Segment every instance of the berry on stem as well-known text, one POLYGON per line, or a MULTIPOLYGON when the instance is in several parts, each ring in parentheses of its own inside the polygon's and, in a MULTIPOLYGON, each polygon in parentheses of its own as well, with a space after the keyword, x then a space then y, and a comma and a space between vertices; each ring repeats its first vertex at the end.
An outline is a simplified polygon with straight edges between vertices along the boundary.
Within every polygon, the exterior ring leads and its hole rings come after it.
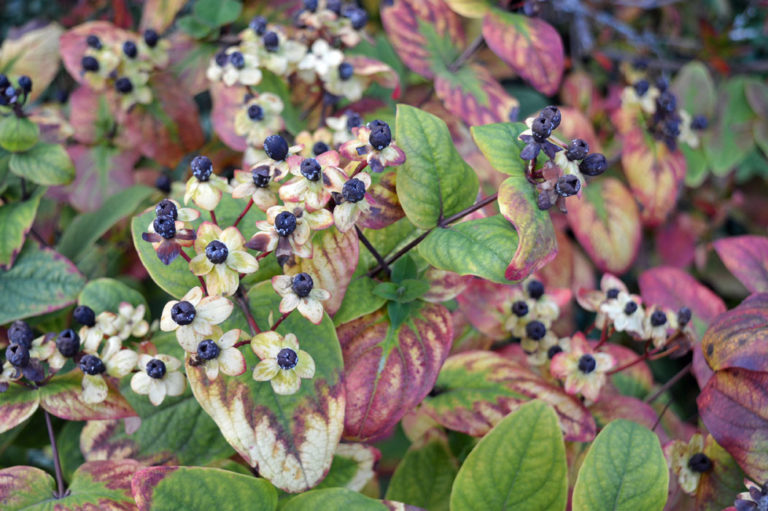
POLYGON ((11 343, 24 345, 28 349, 30 349, 34 338, 34 334, 30 326, 25 322, 21 320, 17 320, 12 323, 7 332, 8 338, 11 343))
POLYGON ((585 157, 583 161, 579 165, 580 172, 588 176, 596 176, 601 174, 607 170, 607 161, 604 155, 600 153, 592 153, 585 157))
POLYGON ((267 155, 272 159, 276 161, 284 161, 288 154, 289 147, 285 138, 280 135, 269 135, 264 142, 264 149, 267 155))
POLYGON ((213 166, 212 162, 207 156, 199 155, 192 160, 190 165, 194 176, 200 181, 203 182, 208 181, 213 171, 213 166))
POLYGON ((57 349, 58 349, 62 356, 69 358, 73 357, 80 351, 80 339, 77 333, 73 329, 68 329, 61 332, 58 336, 56 342, 57 349))
POLYGON ((220 348, 213 340, 209 339, 205 339, 198 344, 197 350, 197 354, 200 359, 205 361, 214 359, 218 357, 220 353, 220 348))
POLYGON ((79 366, 83 373, 90 375, 96 375, 104 373, 106 371, 106 367, 104 363, 100 358, 96 356, 91 354, 86 354, 80 361, 79 366))
POLYGON ((342 196, 345 201, 353 203, 361 201, 365 196, 365 184, 359 179, 353 178, 344 183, 342 190, 342 196))
POLYGON ((166 367, 164 362, 158 359, 152 359, 147 363, 146 368, 146 372, 149 377, 156 379, 161 379, 165 376, 166 372, 166 367))
POLYGON ((179 325, 187 325, 192 323, 196 316, 196 309, 189 301, 181 301, 173 305, 171 312, 171 316, 174 322, 175 322, 179 325))
POLYGON ((7 361, 16 368, 23 368, 29 365, 30 359, 29 349, 25 346, 21 344, 10 344, 6 350, 5 355, 7 361))
POLYGON ((292 289, 298 296, 303 298, 309 296, 309 295, 313 288, 314 283, 312 277, 308 274, 303 272, 295 275, 292 280, 292 289))
POLYGON ((316 182, 320 180, 321 174, 321 167, 319 163, 316 159, 312 158, 307 158, 302 161, 300 167, 300 171, 303 176, 310 181, 316 182))
POLYGON ((157 234, 161 236, 166 239, 172 239, 175 237, 176 233, 175 221, 171 217, 167 216, 157 216, 153 222, 153 228, 157 234))
POLYGON ((89 307, 85 305, 81 305, 76 307, 73 313, 73 319, 82 325, 89 327, 93 327, 95 324, 95 314, 93 310, 89 307))
POLYGON ((274 224, 276 232, 281 236, 288 236, 294 232, 296 228, 297 224, 297 220, 294 214, 287 211, 283 211, 276 216, 274 224))

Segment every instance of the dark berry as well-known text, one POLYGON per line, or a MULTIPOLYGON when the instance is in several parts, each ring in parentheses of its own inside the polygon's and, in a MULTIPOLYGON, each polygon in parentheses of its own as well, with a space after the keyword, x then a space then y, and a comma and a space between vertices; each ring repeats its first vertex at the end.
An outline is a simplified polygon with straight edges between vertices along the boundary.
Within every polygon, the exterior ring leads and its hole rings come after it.
POLYGON ((652 326, 657 327, 661 326, 667 323, 667 315, 663 311, 659 310, 655 310, 652 314, 650 320, 652 326))
POLYGON ((541 321, 535 320, 530 322, 526 326, 526 336, 531 339, 537 341, 541 340, 546 334, 546 327, 541 321))
POLYGON ((318 0, 304 0, 303 3, 305 9, 311 12, 315 12, 317 10, 318 4, 318 0))
POLYGON ((172 200, 164 199, 157 204, 155 210, 157 216, 169 216, 174 220, 178 220, 178 211, 176 206, 172 200))
POLYGON ((237 69, 241 69, 245 67, 245 60, 243 54, 238 51, 234 51, 229 56, 229 62, 237 69))
POLYGON ((647 58, 645 57, 637 57, 633 60, 632 65, 633 69, 641 70, 645 70, 648 68, 649 62, 647 58))
POLYGON ((159 36, 155 30, 151 29, 146 29, 143 36, 145 42, 150 48, 154 48, 157 44, 159 40, 159 36))
POLYGON ((17 93, 16 89, 12 86, 8 86, 4 91, 4 95, 8 98, 14 98, 17 94, 17 93))
POLYGON ((313 281, 312 277, 308 274, 302 272, 294 276, 292 280, 292 289, 298 296, 303 298, 309 296, 309 295, 313 288, 313 281))
POLYGON ((224 263, 227 259, 228 255, 228 249, 225 244, 218 240, 212 240, 206 247, 205 252, 206 256, 211 263, 216 264, 220 264, 224 263))
POLYGON ((352 7, 344 9, 343 16, 347 17, 351 22, 353 28, 357 30, 362 29, 366 24, 368 20, 367 12, 363 9, 356 7, 352 6, 352 7))
POLYGON ((286 370, 294 368, 297 364, 298 360, 298 356, 296 352, 289 348, 284 348, 280 350, 277 356, 277 363, 280 368, 286 370))
POLYGON ((540 191, 537 196, 537 205, 540 210, 547 210, 551 208, 554 204, 552 199, 547 191, 540 191))
POLYGON ((347 112, 347 129, 350 130, 355 127, 359 127, 363 125, 363 119, 358 113, 354 112, 347 112))
POLYGON ((214 60, 217 66, 222 67, 224 67, 227 63, 229 59, 229 57, 226 53, 222 52, 218 52, 215 56, 214 60))
POLYGON ((535 142, 529 142, 523 149, 520 154, 520 158, 527 161, 534 160, 536 159, 540 151, 540 144, 535 142))
POLYGON ((345 183, 342 188, 342 196, 345 201, 353 203, 361 201, 365 195, 365 184, 360 180, 356 178, 352 178, 345 183))
POLYGON ((633 87, 637 95, 640 97, 644 96, 649 89, 650 86, 647 80, 641 79, 634 84, 633 87))
POLYGON ((249 118, 253 121, 259 121, 263 120, 264 116, 264 112, 262 107, 257 104, 253 104, 248 107, 247 112, 249 118))
POLYGON ((568 197, 576 194, 580 191, 581 184, 578 178, 573 174, 561 176, 554 187, 557 194, 563 197, 568 197))
POLYGON ((656 101, 657 107, 661 112, 674 112, 676 108, 676 98, 674 94, 669 91, 665 91, 660 94, 656 101))
POLYGON ((29 349, 25 346, 21 344, 12 344, 7 347, 5 354, 6 360, 15 367, 19 368, 23 368, 29 365, 30 359, 29 349))
POLYGON ((326 152, 330 150, 330 147, 325 142, 319 141, 313 145, 313 149, 312 150, 314 155, 317 156, 326 152))
POLYGON ((279 47, 279 38, 277 33, 273 31, 269 31, 264 34, 262 38, 262 41, 266 50, 269 52, 276 52, 279 47))
POLYGON ((25 322, 21 320, 17 320, 11 324, 7 332, 8 338, 11 343, 24 345, 28 349, 30 349, 34 338, 33 332, 30 326, 25 322))
POLYGON ((152 359, 147 363, 146 368, 146 372, 149 377, 156 379, 162 379, 165 375, 167 370, 164 362, 158 359, 152 359))
POLYGON ((260 16, 256 16, 250 21, 249 26, 257 35, 263 35, 266 31, 267 21, 264 17, 260 16))
POLYGON ((95 57, 91 56, 84 56, 81 61, 81 64, 84 70, 94 72, 98 71, 100 66, 98 61, 95 57))
POLYGON ((596 176, 601 174, 607 170, 607 161, 604 155, 600 153, 592 153, 585 157, 583 161, 579 165, 580 172, 588 176, 596 176))
POLYGON ((623 311, 625 315, 631 315, 635 313, 637 311, 638 307, 637 303, 633 301, 628 301, 625 305, 625 306, 623 311))
POLYGON ((374 149, 380 151, 387 147, 391 142, 391 129, 386 123, 382 123, 373 127, 369 137, 369 142, 374 149))
POLYGON ((79 366, 83 373, 90 375, 96 375, 104 373, 106 371, 106 367, 104 363, 100 358, 96 356, 91 354, 86 354, 80 361, 79 366))
POLYGON ((283 211, 276 216, 275 221, 275 229, 277 233, 281 236, 288 236, 294 232, 296 228, 297 224, 296 216, 292 213, 287 211, 283 211))
POLYGON ((353 65, 347 62, 342 62, 338 68, 338 72, 339 78, 343 81, 347 80, 352 77, 353 73, 354 73, 354 69, 353 65))
POLYGON ((543 143, 551 134, 552 130, 552 125, 551 121, 544 117, 540 115, 533 120, 532 127, 533 137, 535 141, 539 143, 543 143))
POLYGON ((596 368, 597 363, 593 355, 589 354, 585 354, 580 357, 578 364, 578 369, 582 372, 586 374, 593 372, 596 368))
POLYGON ((284 161, 288 154, 289 148, 288 144, 285 138, 280 135, 269 135, 264 142, 264 149, 267 155, 272 159, 276 161, 284 161))
POLYGON ((551 347, 550 347, 547 352, 547 356, 549 360, 553 359, 556 354, 563 352, 563 350, 559 345, 555 345, 551 347))
POLYGON ((136 57, 138 53, 138 49, 136 44, 132 41, 125 41, 122 47, 123 53, 128 57, 132 59, 136 57))
POLYGON ((179 325, 188 325, 192 323, 196 316, 196 309, 189 301, 180 301, 172 306, 171 315, 173 321, 179 325))
POLYGON ((93 327, 95 324, 95 314, 93 310, 89 307, 85 305, 80 305, 74 309, 73 314, 73 319, 80 324, 89 327, 93 327))
POLYGON ((666 91, 669 85, 669 80, 665 77, 661 77, 656 80, 656 87, 662 92, 666 91))
POLYGON ((565 152, 565 156, 571 161, 577 160, 581 160, 585 158, 589 152, 589 146, 585 140, 577 138, 570 141, 567 147, 565 152))
POLYGON ((528 314, 529 308, 526 302, 522 300, 518 300, 512 304, 511 311, 518 317, 523 317, 528 314))
POLYGON ((18 85, 23 91, 27 93, 31 92, 32 88, 32 81, 30 77, 25 75, 23 75, 18 78, 18 85))
POLYGON ((528 294, 532 299, 537 300, 543 296, 545 290, 542 282, 537 280, 531 280, 527 285, 527 290, 528 294))
POLYGON ((260 166, 252 170, 252 179, 255 186, 259 188, 267 188, 269 184, 270 180, 270 174, 268 166, 260 166))
POLYGON ((176 233, 175 221, 171 217, 167 216, 157 216, 153 222, 153 227, 155 232, 161 236, 166 239, 172 239, 175 237, 176 233))
POLYGON ((327 0, 326 3, 326 9, 327 9, 333 12, 337 15, 340 15, 342 7, 342 3, 341 0, 327 0))
POLYGON ((115 84, 115 88, 119 93, 126 94, 130 93, 133 89, 133 86, 130 80, 126 77, 121 77, 116 80, 115 84))
POLYGON ((690 308, 687 307, 683 307, 678 310, 677 317, 678 323, 681 328, 687 325, 690 321, 692 317, 692 312, 690 308))
POLYGON ((690 458, 688 462, 688 466, 691 470, 695 472, 702 473, 712 470, 713 464, 710 458, 703 453, 696 453, 690 458))
POLYGON ((708 126, 708 120, 705 116, 701 115, 696 115, 691 122, 691 129, 700 131, 701 130, 705 130, 708 126))
POLYGON ((220 348, 212 339, 207 339, 200 342, 197 348, 197 354, 200 359, 205 361, 214 359, 218 357, 220 353, 220 348))
POLYGON ((319 180, 321 176, 321 166, 317 160, 313 158, 306 158, 301 162, 300 169, 301 174, 307 179, 314 182, 319 180))
POLYGON ((11 84, 9 80, 5 74, 0 73, 0 89, 4 88, 11 84))
POLYGON ((193 174, 199 181, 203 182, 208 181, 213 171, 213 166, 212 162, 207 156, 199 155, 192 160, 190 164, 193 174))
POLYGON ((86 44, 90 47, 94 49, 99 50, 103 47, 100 40, 98 36, 92 34, 87 36, 86 40, 86 44))
POLYGON ((613 299, 617 298, 620 292, 620 290, 616 288, 610 288, 606 293, 606 297, 609 299, 613 299))
POLYGON ((167 194, 171 192, 171 185, 172 181, 170 177, 166 174, 162 174, 156 179, 155 186, 157 189, 167 194))
POLYGON ((557 107, 552 105, 545 107, 539 115, 550 121, 553 130, 557 128, 560 124, 561 120, 561 113, 557 107))
POLYGON ((77 333, 73 329, 68 329, 60 332, 56 340, 56 346, 62 356, 69 358, 73 357, 80 351, 80 339, 77 333))

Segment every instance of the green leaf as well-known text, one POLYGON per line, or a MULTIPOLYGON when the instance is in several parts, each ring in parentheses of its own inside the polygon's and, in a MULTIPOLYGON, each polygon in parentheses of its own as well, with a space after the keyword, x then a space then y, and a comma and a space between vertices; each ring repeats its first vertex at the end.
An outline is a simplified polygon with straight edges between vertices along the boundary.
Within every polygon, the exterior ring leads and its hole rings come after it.
POLYGON ((447 228, 438 228, 431 232, 418 247, 418 253, 432 265, 440 269, 456 272, 461 275, 474 275, 499 283, 508 283, 505 273, 518 245, 518 235, 510 223, 501 215, 458 223, 447 228))
POLYGON ((18 117, 13 114, 0 120, 0 147, 8 151, 15 152, 21 152, 26 151, 33 147, 38 141, 39 137, 39 126, 25 117, 18 117))
POLYGON ((338 446, 330 469, 327 475, 320 484, 315 487, 317 489, 339 487, 345 487, 355 491, 360 491, 375 475, 373 468, 381 455, 377 448, 357 443, 345 443, 338 446))
POLYGON ((127 302, 135 306, 143 305, 147 308, 147 303, 144 297, 141 293, 121 282, 117 280, 109 278, 101 278, 88 282, 79 295, 78 300, 78 305, 87 305, 97 314, 106 311, 116 312, 121 302, 127 302))
POLYGON ((281 114, 286 126, 287 130, 294 135, 306 128, 306 121, 302 120, 300 110, 293 104, 291 92, 285 80, 270 71, 266 69, 262 69, 262 80, 255 88, 260 92, 270 92, 279 96, 283 102, 284 108, 281 114))
POLYGON ((478 178, 473 170, 461 157, 455 147, 445 122, 433 115, 413 107, 400 104, 397 108, 396 133, 397 142, 406 154, 406 162, 397 169, 397 195, 408 218, 418 227, 426 229, 436 226, 441 219, 448 217, 474 204, 478 189, 478 178))
POLYGON ((458 470, 456 461, 452 455, 445 439, 439 436, 435 436, 421 445, 415 445, 411 447, 398 465, 388 486, 385 498, 402 502, 432 511, 448 511, 451 489, 458 470))
POLYGON ((363 275, 363 276, 353 278, 348 287, 340 308, 335 314, 333 319, 336 326, 353 320, 370 313, 374 312, 383 306, 386 302, 386 298, 374 294, 373 291, 377 285, 375 281, 363 275))
POLYGON ((394 301, 400 303, 406 303, 411 302, 421 297, 428 291, 430 286, 428 282, 416 279, 406 279, 398 283, 392 282, 379 283, 373 290, 373 293, 388 300, 394 301))
POLYGON ((23 245, 27 234, 32 227, 42 195, 45 193, 45 188, 39 188, 31 197, 23 201, 8 203, 0 206, 0 269, 5 269, 11 266, 23 245))
POLYGON ((634 422, 623 420, 616 420, 607 425, 595 439, 582 464, 573 492, 573 511, 621 511, 661 511, 665 506, 669 481, 669 471, 657 436, 646 428, 634 422))
POLYGON ((46 186, 67 185, 75 179, 75 168, 68 154, 61 145, 41 142, 25 152, 12 154, 10 161, 10 171, 19 176, 38 184, 46 186))
POLYGON ((197 0, 194 5, 193 12, 195 17, 200 23, 204 23, 213 28, 216 28, 234 22, 239 16, 242 9, 241 2, 234 0, 197 0))
POLYGON ((699 187, 704 181, 708 174, 708 166, 706 154, 703 148, 692 148, 686 144, 681 144, 680 149, 685 156, 686 164, 686 168, 685 185, 691 187, 699 187))
POLYGON ((567 502, 568 492, 567 467, 564 442, 555 412, 543 402, 533 401, 522 406, 495 426, 473 449, 458 472, 451 495, 451 509, 458 511, 495 511, 500 510, 549 511, 564 510, 567 502))
POLYGON ((717 90, 713 79, 708 69, 702 62, 692 61, 681 68, 670 85, 671 89, 679 100, 679 107, 692 115, 703 115, 710 117, 714 114, 717 103, 717 90))
POLYGON ((40 397, 39 392, 17 384, 10 384, 8 388, 2 395, 2 404, 0 404, 0 433, 4 433, 21 424, 32 416, 39 406, 40 402, 40 397))
POLYGON ((207 36, 212 31, 211 27, 199 20, 194 15, 188 15, 179 18, 177 21, 177 27, 190 36, 196 39, 201 39, 207 36))
POLYGON ((182 509, 186 511, 235 511, 246 508, 250 511, 274 511, 277 506, 277 491, 267 480, 216 468, 159 466, 140 470, 133 478, 133 495, 140 511, 174 511, 182 509))
POLYGON ((121 219, 131 214, 153 193, 153 189, 146 186, 138 185, 126 189, 106 199, 103 206, 97 211, 82 214, 76 217, 65 231, 57 247, 58 251, 63 255, 73 260, 77 260, 87 250, 108 230, 121 219))
POLYGON ((85 284, 85 279, 71 262, 49 248, 40 248, 35 244, 30 242, 25 245, 11 269, 0 273, 0 325, 11 321, 54 311, 72 304, 85 284))
POLYGON ((331 488, 327 489, 313 490, 291 498, 280 511, 334 510, 365 511, 390 511, 403 508, 390 507, 387 502, 374 499, 345 488, 331 488))

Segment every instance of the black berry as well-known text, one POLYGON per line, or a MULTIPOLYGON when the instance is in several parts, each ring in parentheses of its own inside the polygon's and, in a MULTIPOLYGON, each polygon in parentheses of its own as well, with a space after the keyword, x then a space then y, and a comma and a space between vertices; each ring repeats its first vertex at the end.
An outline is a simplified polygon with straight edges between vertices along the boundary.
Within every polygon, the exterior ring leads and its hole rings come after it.
POLYGON ((247 112, 248 117, 253 121, 259 121, 263 120, 264 116, 264 112, 261 106, 257 104, 253 104, 248 107, 247 112))
POLYGON ((589 354, 585 354, 580 357, 578 364, 578 369, 582 372, 586 374, 593 372, 596 368, 597 363, 593 355, 589 354))
POLYGON ((264 149, 267 155, 272 159, 276 161, 284 161, 288 154, 289 148, 288 144, 285 138, 280 135, 269 135, 264 142, 264 149))
POLYGON ((652 326, 657 327, 661 326, 667 323, 667 315, 663 311, 659 310, 655 310, 652 314, 650 320, 652 326))
POLYGON ((159 36, 155 30, 151 29, 146 29, 143 36, 145 42, 150 48, 154 48, 157 44, 159 40, 159 36))
POLYGON ((69 358, 73 357, 80 351, 80 339, 77 333, 73 329, 68 329, 60 332, 56 340, 56 346, 62 356, 69 358))
POLYGON ((342 4, 341 0, 327 0, 326 3, 326 9, 327 9, 333 12, 337 15, 340 15, 342 6, 342 4))
POLYGON ((277 356, 277 360, 278 366, 282 369, 286 370, 294 368, 297 365, 298 359, 297 353, 293 350, 289 348, 284 348, 280 350, 277 356))
POLYGON ((540 115, 541 116, 536 117, 532 123, 532 128, 533 136, 534 140, 538 143, 542 143, 550 136, 553 129, 552 122, 548 119, 540 115))
POLYGON ((560 125, 561 119, 561 113, 557 107, 552 105, 545 107, 539 115, 550 121, 552 130, 556 129, 560 125))
POLYGON ((126 94, 130 93, 133 89, 133 86, 130 80, 126 77, 121 77, 116 80, 115 84, 115 88, 119 93, 126 94))
POLYGON ((5 74, 0 73, 0 89, 4 88, 11 84, 9 80, 5 74))
POLYGON ((313 149, 312 150, 314 155, 317 156, 326 152, 330 150, 330 147, 325 142, 319 141, 313 145, 313 149))
POLYGON ((224 263, 227 259, 228 255, 228 249, 225 244, 218 240, 212 240, 206 247, 205 252, 206 256, 211 263, 216 264, 220 264, 224 263))
POLYGON ((526 302, 522 300, 518 300, 512 304, 511 311, 518 317, 523 317, 528 314, 529 308, 526 302))
POLYGON ((157 203, 155 210, 157 216, 169 216, 174 220, 178 220, 178 211, 176 206, 171 200, 165 199, 157 203))
POLYGON ((279 38, 277 33, 273 31, 270 31, 265 33, 262 37, 262 41, 266 50, 269 52, 276 52, 279 47, 279 38))
POLYGON ((540 151, 540 144, 534 142, 530 142, 524 147, 520 154, 520 158, 527 161, 534 160, 536 159, 540 151))
POLYGON ((631 315, 635 313, 637 311, 638 307, 637 303, 633 301, 628 301, 625 305, 625 306, 623 311, 625 315, 631 315))
POLYGON ((692 130, 705 130, 708 126, 708 121, 706 117, 702 115, 697 115, 692 119, 691 126, 692 130))
POLYGON ((212 339, 207 339, 200 342, 197 348, 197 354, 200 359, 205 361, 214 359, 218 357, 220 353, 220 348, 212 339))
POLYGON ((669 91, 663 91, 659 96, 656 101, 657 107, 660 111, 665 112, 671 112, 675 111, 676 107, 676 96, 669 91))
POLYGON ((710 458, 703 453, 696 453, 690 458, 688 462, 688 466, 691 470, 695 472, 702 473, 712 470, 713 464, 710 458))
POLYGON ((96 375, 104 373, 106 371, 106 367, 104 363, 101 359, 96 356, 91 354, 86 354, 80 361, 79 366, 83 373, 90 375, 96 375))
POLYGON ((167 216, 157 216, 153 222, 153 228, 155 232, 161 236, 166 239, 172 239, 175 237, 176 233, 175 221, 171 217, 167 216))
POLYGON ((89 307, 85 305, 80 305, 74 309, 73 314, 73 319, 82 325, 89 327, 93 327, 95 324, 95 314, 93 310, 89 307))
POLYGON ((157 189, 167 194, 171 192, 171 184, 172 182, 170 177, 166 174, 162 174, 156 179, 155 186, 157 189))
POLYGON ((91 34, 86 37, 86 44, 90 47, 94 49, 99 50, 103 47, 100 40, 98 36, 91 34))
POLYGON ((307 158, 302 161, 300 167, 300 171, 303 176, 307 179, 311 181, 318 181, 321 176, 321 167, 319 163, 316 159, 312 158, 307 158))
POLYGON ((196 316, 196 309, 189 301, 180 301, 172 306, 171 315, 173 321, 179 325, 188 325, 192 323, 196 316))
POLYGON ((343 16, 347 17, 351 22, 353 28, 357 30, 362 29, 366 24, 368 20, 368 16, 366 11, 362 9, 357 7, 352 6, 345 9, 343 13, 343 16))
POLYGON ((281 236, 288 236, 294 232, 296 228, 297 224, 296 216, 292 213, 287 211, 283 211, 276 216, 275 221, 275 229, 277 233, 281 236))
POLYGON ((566 149, 565 154, 568 160, 574 161, 575 160, 580 160, 584 159, 587 155, 589 151, 589 147, 586 141, 582 139, 577 138, 570 141, 566 149))
POLYGON ((633 86, 637 95, 640 97, 644 96, 647 91, 648 91, 650 86, 647 80, 643 79, 636 82, 633 86))
POLYGON ((537 280, 531 280, 527 285, 527 290, 528 294, 532 299, 537 300, 543 296, 545 290, 542 282, 537 280))
POLYGON ((596 176, 601 174, 607 170, 607 161, 604 155, 600 153, 592 153, 585 157, 583 161, 579 165, 580 172, 588 176, 596 176))
POLYGON ((687 325, 690 321, 692 317, 692 312, 690 308, 686 307, 683 307, 679 309, 677 316, 678 323, 681 328, 687 325))
POLYGON ((32 329, 27 323, 21 320, 17 320, 11 324, 7 331, 8 339, 12 343, 23 345, 28 349, 30 349, 34 336, 32 329))
POLYGON ((318 4, 318 0, 304 0, 303 3, 305 9, 311 12, 315 12, 317 10, 318 4))
POLYGON ((245 60, 243 55, 240 51, 235 51, 229 55, 229 62, 237 69, 241 69, 245 67, 245 60))
POLYGON ((251 21, 248 26, 258 35, 263 35, 266 31, 267 21, 264 17, 260 16, 255 16, 251 21))
POLYGON ((32 88, 32 81, 30 77, 25 75, 23 75, 19 77, 18 81, 18 85, 23 91, 27 93, 31 92, 32 88))
POLYGON ((347 129, 350 130, 355 127, 359 127, 363 125, 363 119, 358 113, 354 112, 347 112, 347 129))
POLYGON ((259 188, 267 188, 269 184, 270 178, 269 167, 265 166, 261 166, 252 170, 252 179, 255 186, 259 188))
POLYGON ((29 349, 25 346, 21 344, 12 344, 7 347, 5 354, 6 360, 15 367, 19 368, 23 368, 29 365, 30 359, 29 349))
POLYGON ((361 201, 365 195, 365 184, 360 180, 356 178, 352 178, 345 183, 342 188, 342 196, 345 201, 353 203, 361 201))
POLYGON ((536 341, 541 340, 546 334, 546 327, 541 321, 535 320, 530 322, 526 326, 526 335, 527 337, 536 341))
POLYGON ((229 57, 226 53, 222 52, 218 52, 215 56, 214 60, 217 66, 222 67, 224 67, 227 63, 229 59, 229 57))
POLYGON ((554 345, 548 349, 547 354, 548 359, 551 360, 553 357, 564 350, 558 345, 554 345))
POLYGON ((292 280, 292 289, 298 296, 303 298, 309 296, 309 295, 313 288, 313 281, 312 277, 308 274, 303 272, 294 276, 292 280))
POLYGON ((81 61, 81 64, 84 70, 94 72, 98 71, 100 66, 98 61, 95 57, 91 56, 84 56, 81 61))
POLYGON ((662 92, 666 91, 669 85, 669 80, 665 77, 661 77, 656 80, 656 87, 662 92))
POLYGON ((352 77, 353 73, 354 73, 354 69, 353 65, 347 62, 343 62, 339 65, 338 70, 339 78, 343 81, 347 80, 352 77))
POLYGON ((620 290, 616 288, 610 288, 606 293, 606 297, 609 299, 613 299, 617 298, 620 292, 620 290))
POLYGON ((579 180, 575 175, 569 174, 560 177, 555 186, 555 192, 562 197, 568 197, 576 194, 580 191, 581 184, 579 180))
POLYGON ((165 375, 167 370, 164 362, 158 359, 152 359, 147 363, 146 368, 146 372, 149 377, 156 379, 162 379, 165 375))
POLYGON ((132 59, 136 57, 138 53, 138 49, 136 44, 132 41, 125 41, 122 47, 123 53, 128 57, 132 59))
POLYGON ((369 124, 371 131, 369 138, 369 141, 375 150, 381 151, 391 143, 391 130, 388 124, 381 121, 375 121, 369 124))
POLYGON ((213 171, 213 165, 211 160, 205 156, 199 155, 192 160, 190 165, 194 176, 200 181, 203 182, 208 181, 213 171))

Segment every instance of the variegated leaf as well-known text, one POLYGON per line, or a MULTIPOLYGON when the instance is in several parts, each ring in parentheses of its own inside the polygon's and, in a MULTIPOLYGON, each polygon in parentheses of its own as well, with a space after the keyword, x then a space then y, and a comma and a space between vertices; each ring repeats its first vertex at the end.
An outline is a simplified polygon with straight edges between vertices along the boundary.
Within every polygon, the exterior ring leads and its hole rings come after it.
POLYGON ((34 101, 45 91, 56 75, 59 69, 59 39, 63 31, 60 25, 56 23, 43 24, 38 20, 34 20, 21 27, 9 29, 0 48, 0 72, 14 78, 24 75, 31 77, 34 86, 28 97, 30 103, 34 101))
POLYGON ((370 212, 362 216, 358 223, 362 227, 372 229, 382 229, 404 217, 405 213, 402 208, 396 190, 396 172, 390 172, 383 175, 379 182, 372 185, 368 191, 372 198, 370 212))
POLYGON ((728 368, 741 368, 761 372, 768 372, 768 293, 759 293, 750 296, 735 308, 719 315, 713 320, 702 339, 701 348, 710 367, 716 371, 728 368))
POLYGON ((458 116, 466 123, 471 126, 477 126, 490 123, 513 121, 517 120, 519 108, 518 100, 509 95, 485 67, 474 63, 470 63, 454 71, 448 67, 441 69, 435 79, 435 93, 443 102, 447 110, 458 116))
POLYGON ((750 292, 768 292, 768 238, 762 236, 746 235, 717 240, 712 244, 725 265, 750 292))
POLYGON ((82 383, 83 375, 82 371, 76 370, 67 373, 54 376, 46 385, 39 388, 41 406, 50 413, 63 419, 76 421, 91 420, 117 419, 136 416, 136 413, 121 393, 115 381, 107 376, 108 394, 106 400, 95 405, 82 401, 82 383))

